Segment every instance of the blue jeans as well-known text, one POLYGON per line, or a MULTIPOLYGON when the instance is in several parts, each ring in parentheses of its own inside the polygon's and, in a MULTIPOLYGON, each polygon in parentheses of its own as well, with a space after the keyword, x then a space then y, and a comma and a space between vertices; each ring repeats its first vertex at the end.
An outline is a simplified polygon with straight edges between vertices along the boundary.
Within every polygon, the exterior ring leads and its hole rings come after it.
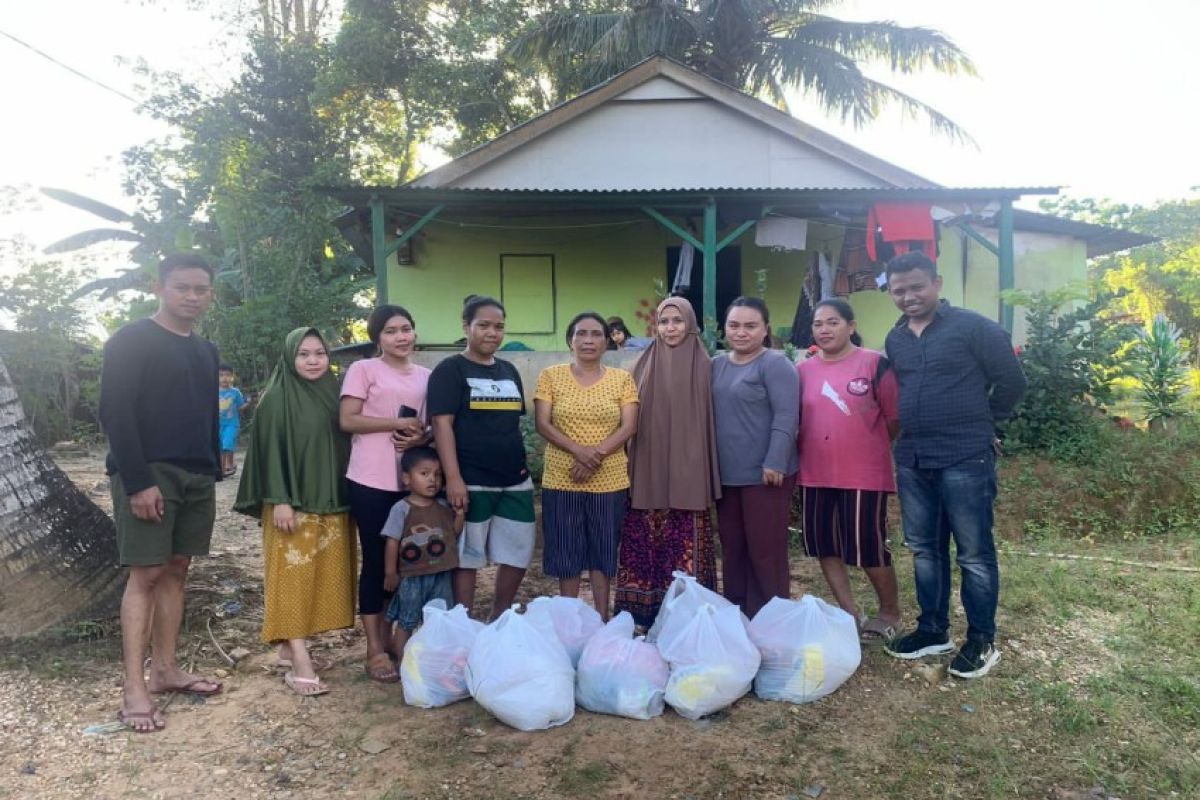
POLYGON ((990 451, 942 469, 896 468, 905 542, 913 555, 917 599, 921 609, 917 628, 925 633, 942 634, 948 632, 951 579, 949 544, 951 533, 956 543, 957 562, 961 572, 961 599, 968 621, 967 639, 991 643, 995 636, 995 619, 999 590, 999 572, 993 535, 993 505, 997 491, 995 455, 990 451))

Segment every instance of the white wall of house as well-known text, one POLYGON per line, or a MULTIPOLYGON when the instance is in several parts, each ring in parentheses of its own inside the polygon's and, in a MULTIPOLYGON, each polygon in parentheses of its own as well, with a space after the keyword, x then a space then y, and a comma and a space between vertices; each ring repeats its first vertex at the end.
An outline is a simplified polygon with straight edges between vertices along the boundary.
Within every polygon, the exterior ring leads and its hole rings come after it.
POLYGON ((631 190, 735 188, 880 187, 886 183, 810 145, 661 76, 639 86, 538 137, 535 146, 519 147, 449 184, 459 188, 587 190, 631 190))

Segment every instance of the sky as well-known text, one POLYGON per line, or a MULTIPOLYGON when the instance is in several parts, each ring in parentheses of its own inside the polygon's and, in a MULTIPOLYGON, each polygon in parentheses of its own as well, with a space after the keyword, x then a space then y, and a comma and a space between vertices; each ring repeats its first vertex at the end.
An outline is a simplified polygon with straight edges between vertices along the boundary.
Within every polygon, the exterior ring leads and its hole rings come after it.
MULTIPOLYGON (((1187 98, 1190 82, 1200 79, 1200 55, 1193 38, 1200 25, 1200 0, 1146 0, 1133 6, 1125 0, 1009 0, 1004 3, 961 0, 845 0, 827 12, 845 19, 884 19, 941 29, 973 58, 980 77, 894 76, 877 68, 871 74, 947 113, 973 136, 978 148, 957 145, 930 132, 927 123, 890 112, 866 130, 852 130, 799 97, 791 112, 869 152, 939 182, 957 186, 1063 186, 1065 193, 1143 203, 1187 196, 1200 182, 1200 164, 1193 153, 1200 136, 1200 106, 1187 98)), ((8 112, 0 131, 0 185, 58 186, 129 209, 133 203, 121 193, 120 152, 167 132, 162 125, 137 114, 135 104, 45 59, 4 35, 14 36, 121 93, 140 99, 150 87, 133 70, 138 61, 216 85, 230 78, 239 40, 234 26, 183 0, 43 0, 6 4, 0 22, 0 101, 8 112)), ((19 234, 39 247, 97 223, 97 219, 42 198, 38 209, 0 216, 0 240, 19 234)), ((118 252, 100 272, 121 266, 118 252)), ((248 0, 227 0, 225 6, 253 6, 248 0)))

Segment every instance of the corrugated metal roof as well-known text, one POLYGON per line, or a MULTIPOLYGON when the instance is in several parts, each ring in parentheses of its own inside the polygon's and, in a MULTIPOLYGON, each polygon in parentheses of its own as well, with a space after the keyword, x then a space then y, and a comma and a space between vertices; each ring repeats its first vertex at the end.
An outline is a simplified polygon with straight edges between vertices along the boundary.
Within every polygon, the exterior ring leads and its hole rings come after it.
POLYGON ((1092 258, 1156 242, 1159 238, 1135 232, 1092 223, 1087 223, 1047 214, 1021 210, 1014 210, 1014 224, 1017 229, 1025 231, 1064 235, 1084 240, 1087 245, 1087 257, 1092 258))
POLYGON ((503 204, 526 200, 534 202, 578 200, 584 202, 607 201, 607 205, 626 203, 634 205, 652 202, 657 198, 668 200, 704 200, 711 196, 779 203, 803 200, 843 200, 865 202, 888 199, 943 200, 1015 199, 1024 195, 1056 195, 1059 187, 955 187, 933 186, 911 187, 786 187, 740 187, 666 188, 651 190, 617 189, 604 190, 596 189, 561 190, 535 189, 439 188, 406 185, 397 187, 371 186, 342 186, 320 187, 321 191, 356 207, 366 206, 374 199, 381 199, 387 204, 435 205, 441 203, 483 204, 490 200, 503 204))

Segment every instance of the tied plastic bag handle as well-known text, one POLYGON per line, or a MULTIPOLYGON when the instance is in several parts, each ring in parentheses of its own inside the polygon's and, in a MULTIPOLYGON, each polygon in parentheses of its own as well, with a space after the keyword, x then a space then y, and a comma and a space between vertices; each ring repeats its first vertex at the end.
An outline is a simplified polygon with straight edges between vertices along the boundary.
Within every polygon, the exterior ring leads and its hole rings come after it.
POLYGON ((507 627, 513 617, 519 615, 520 603, 513 603, 508 610, 504 612, 494 621, 489 625, 498 631, 507 627))

